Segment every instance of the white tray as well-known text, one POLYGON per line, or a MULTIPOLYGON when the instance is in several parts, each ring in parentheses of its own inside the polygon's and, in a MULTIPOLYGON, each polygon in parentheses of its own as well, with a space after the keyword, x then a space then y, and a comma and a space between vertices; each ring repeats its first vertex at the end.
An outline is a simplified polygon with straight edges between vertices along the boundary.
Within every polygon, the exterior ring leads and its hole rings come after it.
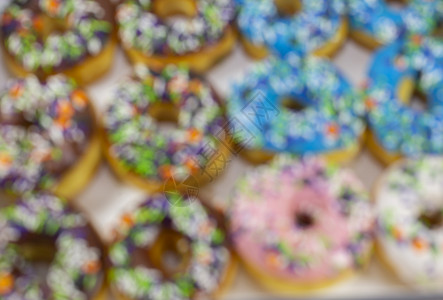
MULTIPOLYGON (((121 214, 132 209, 146 197, 143 192, 119 182, 113 175, 104 162, 96 176, 85 191, 75 200, 76 204, 88 214, 104 241, 109 241, 112 229, 121 214)), ((369 269, 354 278, 316 294, 321 297, 345 298, 402 296, 411 295, 410 289, 396 281, 374 258, 369 269)), ((210 72, 207 77, 222 97, 228 95, 231 81, 242 77, 253 63, 243 52, 239 45, 233 53, 210 72)), ((99 113, 105 109, 119 80, 130 74, 131 70, 129 65, 120 49, 116 55, 114 65, 110 73, 87 89, 99 113)), ((349 40, 333 61, 356 86, 360 85, 365 78, 367 68, 372 54, 349 40)), ((239 158, 234 158, 232 162, 228 165, 224 174, 213 183, 203 189, 199 192, 217 203, 223 203, 226 199, 238 177, 251 167, 239 158)), ((239 270, 234 283, 223 299, 255 299, 263 297, 272 298, 242 270, 239 270)), ((365 183, 367 187, 371 188, 376 178, 382 172, 382 167, 366 150, 350 165, 365 183)), ((0 85, 4 84, 5 80, 12 76, 6 71, 3 61, 0 65, 0 85)))

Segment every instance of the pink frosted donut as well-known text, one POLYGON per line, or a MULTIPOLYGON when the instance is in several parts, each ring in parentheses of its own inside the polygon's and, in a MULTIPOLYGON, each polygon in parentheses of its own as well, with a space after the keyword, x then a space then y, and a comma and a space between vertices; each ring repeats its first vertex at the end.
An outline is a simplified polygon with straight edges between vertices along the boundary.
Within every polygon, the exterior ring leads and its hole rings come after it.
POLYGON ((233 204, 230 213, 230 229, 235 248, 248 269, 266 287, 276 292, 285 293, 298 292, 318 288, 333 283, 365 265, 372 248, 374 220, 372 210, 366 190, 352 172, 329 166, 323 161, 317 158, 307 158, 300 160, 286 156, 282 156, 273 161, 271 165, 260 167, 239 181, 233 196, 233 204))

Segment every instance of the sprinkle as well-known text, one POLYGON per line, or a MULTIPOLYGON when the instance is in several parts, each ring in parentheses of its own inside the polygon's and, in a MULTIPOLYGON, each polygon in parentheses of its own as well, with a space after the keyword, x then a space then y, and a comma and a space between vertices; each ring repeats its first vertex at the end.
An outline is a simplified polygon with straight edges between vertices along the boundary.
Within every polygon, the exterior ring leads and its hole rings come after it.
POLYGON ((427 247, 428 246, 426 242, 423 240, 419 238, 414 238, 416 239, 413 239, 412 243, 415 249, 415 250, 420 251, 424 251, 427 247))
POLYGON ((13 85, 13 86, 9 91, 9 95, 14 99, 16 99, 20 97, 23 93, 23 89, 21 84, 19 83, 17 83, 13 85))
POLYGON ((14 278, 11 274, 7 273, 0 273, 0 295, 5 295, 12 291, 14 284, 14 278))
POLYGON ((377 105, 376 101, 372 98, 368 97, 365 101, 365 106, 368 111, 373 110, 377 105))
POLYGON ((80 107, 84 107, 87 105, 88 101, 88 97, 84 91, 82 90, 76 90, 72 92, 71 97, 72 100, 76 106, 80 107))
POLYGON ((327 134, 330 135, 334 136, 338 136, 340 132, 340 128, 336 123, 332 123, 327 126, 327 134))
POLYGON ((93 260, 95 261, 90 261, 84 264, 82 268, 83 272, 86 274, 95 274, 101 271, 101 265, 99 261, 93 260))

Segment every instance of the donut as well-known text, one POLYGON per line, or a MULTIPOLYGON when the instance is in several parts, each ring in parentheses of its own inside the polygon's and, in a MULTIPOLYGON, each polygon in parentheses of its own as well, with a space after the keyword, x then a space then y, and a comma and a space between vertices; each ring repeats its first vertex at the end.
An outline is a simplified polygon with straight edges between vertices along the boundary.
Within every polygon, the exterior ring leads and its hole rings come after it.
POLYGON ((124 49, 130 61, 135 64, 142 63, 158 71, 170 64, 187 64, 192 71, 200 73, 204 72, 229 53, 235 44, 236 38, 232 25, 235 14, 235 8, 233 0, 158 0, 152 1, 130 0, 122 0, 117 9, 116 19, 119 35, 124 49), (178 15, 183 15, 188 18, 170 18, 178 15))
POLYGON ((84 216, 74 211, 65 205, 62 200, 50 194, 42 193, 25 195, 13 205, 2 209, 0 213, 0 298, 5 300, 20 299, 66 299, 103 300, 105 293, 103 285, 105 277, 105 273, 103 269, 103 250, 95 232, 84 216), (45 277, 39 272, 37 263, 43 264, 48 267, 45 277))
POLYGON ((164 194, 154 194, 134 212, 123 215, 120 225, 116 229, 117 237, 116 242, 111 245, 109 251, 109 261, 108 278, 111 290, 117 300, 166 299, 212 299, 223 291, 233 278, 235 271, 235 262, 227 246, 227 241, 224 231, 219 228, 220 224, 206 211, 197 198, 193 197, 186 198, 177 194, 173 197, 166 198, 164 194))
POLYGON ((243 80, 234 84, 227 105, 231 134, 243 150, 240 154, 252 162, 259 163, 269 160, 274 153, 286 152, 296 154, 323 153, 333 162, 343 162, 350 161, 359 151, 359 140, 364 132, 363 118, 364 114, 364 106, 358 95, 345 78, 330 62, 316 57, 301 58, 296 55, 290 55, 283 59, 272 57, 262 62, 257 63, 245 76, 243 80))
POLYGON ((55 194, 71 199, 85 187, 95 172, 101 159, 101 142, 94 116, 93 108, 85 92, 77 87, 73 81, 61 75, 49 77, 46 82, 40 82, 33 74, 23 79, 12 79, 7 82, 5 87, 0 93, 0 189, 15 194, 20 194, 34 189, 41 190, 52 190, 55 194))
POLYGON ((318 157, 311 157, 300 159, 283 155, 278 157, 268 165, 259 166, 239 180, 233 193, 231 207, 228 213, 230 234, 234 248, 248 271, 264 287, 273 292, 280 294, 294 294, 310 292, 331 285, 348 277, 366 265, 372 252, 374 221, 371 205, 366 191, 362 184, 351 171, 334 167, 318 157))
POLYGON ((364 46, 370 49, 374 49, 392 42, 409 34, 417 34, 426 35, 431 34, 437 25, 437 9, 440 1, 404 0, 348 0, 351 35, 352 38, 364 46), (394 1, 394 5, 389 3, 394 1))
POLYGON ((415 288, 422 289, 428 292, 435 290, 441 290, 441 284, 443 280, 443 239, 442 235, 443 215, 443 203, 441 195, 443 194, 443 158, 438 156, 424 156, 420 158, 404 159, 394 164, 385 171, 379 179, 374 192, 377 218, 376 243, 377 254, 381 257, 382 262, 403 282, 415 288))
POLYGON ((226 146, 225 130, 223 128, 225 121, 218 97, 207 82, 189 73, 186 68, 169 65, 159 73, 138 65, 135 69, 134 76, 123 82, 117 90, 114 97, 103 118, 103 125, 105 129, 104 147, 106 156, 111 167, 120 178, 149 192, 162 192, 167 181, 182 182, 186 185, 197 187, 212 180, 220 173, 229 159, 231 153, 230 148, 226 146), (174 126, 166 127, 161 125, 163 121, 173 122, 174 126))
POLYGON ((367 108, 368 122, 371 132, 368 141, 368 146, 372 151, 383 163, 388 164, 404 156, 415 156, 423 154, 443 154, 443 101, 443 41, 434 38, 415 35, 407 39, 395 42, 382 48, 375 54, 369 72, 364 101, 367 108), (426 109, 421 110, 408 105, 415 88, 425 96, 428 104, 426 109))
POLYGON ((13 74, 23 77, 30 73, 36 74, 43 79, 57 73, 62 73, 75 79, 78 83, 83 84, 91 82, 107 72, 111 66, 117 41, 112 37, 113 17, 113 10, 106 0, 12 0, 0 17, 2 47, 4 54, 4 62, 13 74))
POLYGON ((306 54, 310 53, 320 56, 326 56, 331 57, 342 45, 348 35, 348 24, 344 16, 345 5, 343 1, 318 0, 320 1, 302 0, 239 0, 237 24, 241 35, 241 40, 245 50, 252 58, 261 59, 267 56, 272 52, 283 55, 291 51, 296 51, 306 54))

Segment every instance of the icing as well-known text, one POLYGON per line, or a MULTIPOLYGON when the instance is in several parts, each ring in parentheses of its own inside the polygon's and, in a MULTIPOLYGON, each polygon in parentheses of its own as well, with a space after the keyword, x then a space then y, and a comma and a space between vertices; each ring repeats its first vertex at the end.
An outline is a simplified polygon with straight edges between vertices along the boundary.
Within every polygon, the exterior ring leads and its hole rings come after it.
POLYGON ((161 73, 152 72, 139 64, 136 68, 136 76, 121 84, 115 95, 113 102, 104 117, 104 122, 110 144, 111 155, 121 161, 127 169, 144 178, 152 180, 162 180, 170 178, 172 175, 185 178, 204 168, 211 158, 205 153, 208 148, 217 149, 221 143, 216 135, 220 132, 224 120, 220 106, 214 92, 208 84, 200 79, 189 75, 186 69, 168 65, 161 73), (149 114, 149 110, 156 104, 172 104, 178 111, 177 126, 173 128, 161 128, 155 119, 149 114))
POLYGON ((127 0, 118 6, 117 11, 117 22, 119 26, 119 34, 124 45, 128 48, 134 48, 148 55, 155 54, 166 54, 181 55, 192 52, 197 52, 207 45, 218 41, 232 21, 235 15, 235 8, 232 0, 196 0, 196 16, 189 20, 180 19, 167 23, 159 18, 152 10, 152 0, 127 0))
POLYGON ((416 286, 428 289, 432 288, 441 289, 441 284, 443 277, 443 226, 432 228, 419 221, 421 214, 434 211, 442 217, 443 213, 443 203, 442 199, 443 189, 443 161, 441 157, 426 156, 419 159, 409 159, 394 165, 385 172, 379 183, 375 195, 378 224, 377 236, 382 252, 401 279, 416 286))
POLYGON ((344 1, 328 0, 313 1, 309 0, 301 0, 301 11, 290 17, 284 17, 280 16, 274 0, 244 0, 238 1, 238 26, 241 32, 249 41, 258 46, 265 46, 280 54, 284 54, 290 51, 300 51, 303 53, 309 53, 319 48, 333 38, 341 24, 345 6, 344 1))
POLYGON ((301 58, 295 55, 290 55, 285 60, 272 57, 255 65, 242 81, 233 85, 233 91, 228 102, 228 113, 230 118, 235 118, 248 129, 248 133, 252 138, 245 137, 246 133, 240 133, 233 135, 237 142, 251 149, 261 149, 278 152, 304 153, 326 151, 345 148, 354 145, 364 130, 364 125, 362 119, 364 108, 357 94, 342 75, 335 68, 332 64, 324 60, 313 57, 301 58), (287 97, 293 98, 306 107, 300 111, 296 112, 282 106, 282 100, 287 97))
POLYGON ((373 223, 372 209, 366 192, 362 184, 350 171, 338 169, 326 164, 318 158, 307 158, 300 160, 287 156, 279 156, 268 166, 262 166, 251 172, 238 182, 232 197, 232 207, 229 213, 230 223, 230 233, 236 250, 242 258, 263 272, 279 278, 303 282, 312 282, 334 278, 343 272, 363 265, 371 248, 373 223))
POLYGON ((5 208, 0 211, 0 283, 0 297, 5 300, 20 299, 30 300, 57 299, 66 299, 85 300, 90 299, 101 285, 103 278, 101 258, 101 250, 96 241, 91 242, 92 230, 83 216, 67 209, 59 198, 46 194, 28 194, 13 206, 5 208), (46 280, 42 280, 35 275, 35 271, 26 259, 21 255, 19 250, 22 244, 28 239, 30 234, 49 238, 55 241, 56 252, 52 261, 49 266, 46 280))
POLYGON ((350 21, 352 29, 364 32, 378 41, 383 44, 395 41, 406 34, 414 33, 419 34, 430 34, 437 24, 436 19, 436 9, 440 1, 410 0, 404 8, 396 9, 389 7, 385 0, 350 0, 348 5, 349 9, 350 21))
POLYGON ((415 35, 408 39, 393 43, 381 49, 375 55, 369 73, 365 101, 368 112, 369 125, 381 146, 393 153, 398 152, 408 156, 426 153, 443 153, 443 105, 443 43, 436 39, 415 35), (398 95, 397 90, 399 86, 406 79, 412 79, 420 91, 427 95, 428 109, 423 111, 410 107, 402 102, 398 95))
POLYGON ((49 77, 46 83, 40 83, 36 77, 30 76, 24 79, 14 79, 7 82, 4 90, 0 91, 0 184, 1 188, 21 193, 30 189, 38 187, 48 187, 67 169, 76 163, 77 158, 85 151, 86 145, 93 132, 93 120, 92 111, 86 94, 82 91, 77 89, 72 81, 62 76, 49 77))
MULTIPOLYGON (((225 245, 224 233, 217 227, 217 223, 208 215, 198 199, 188 199, 188 205, 174 205, 163 195, 155 195, 150 198, 134 212, 123 216, 121 224, 117 230, 121 239, 110 247, 109 255, 111 266, 109 273, 110 283, 122 294, 133 299, 190 299, 196 292, 208 294, 213 293, 223 279, 223 275, 230 258, 229 252, 225 245), (159 270, 143 265, 134 264, 133 254, 136 249, 148 249, 158 236, 160 229, 166 227, 170 227, 184 235, 191 242, 192 257, 185 273, 176 274, 173 279, 165 279, 159 270)), ((184 200, 179 196, 174 203, 178 203, 184 200)))
POLYGON ((58 71, 71 67, 90 56, 94 56, 100 53, 110 36, 112 26, 111 22, 112 18, 106 7, 100 1, 80 0, 27 0, 23 1, 13 0, 0 17, 1 30, 4 46, 9 53, 29 71, 43 70, 47 72, 58 71), (45 24, 42 18, 42 13, 58 21, 66 19, 68 29, 63 33, 51 33, 44 41, 42 36, 45 24))

